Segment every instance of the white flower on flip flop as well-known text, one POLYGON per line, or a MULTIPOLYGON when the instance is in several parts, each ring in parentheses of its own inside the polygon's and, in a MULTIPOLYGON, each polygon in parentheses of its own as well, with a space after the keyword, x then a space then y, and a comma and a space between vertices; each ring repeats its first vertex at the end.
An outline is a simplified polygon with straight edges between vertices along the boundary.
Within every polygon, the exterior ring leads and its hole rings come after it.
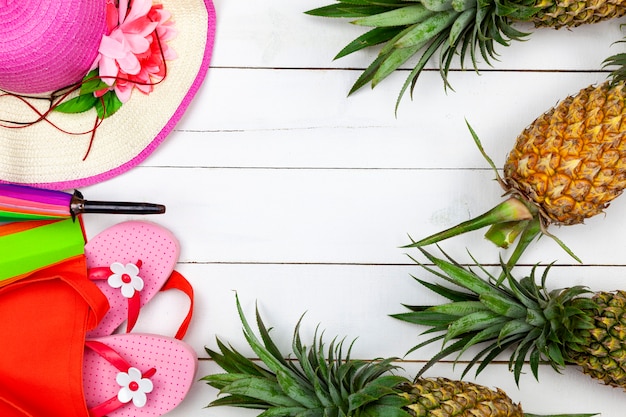
POLYGON ((122 295, 127 298, 132 298, 136 290, 137 291, 141 291, 144 287, 144 281, 139 275, 139 267, 133 263, 129 263, 125 265, 116 261, 115 263, 111 264, 110 269, 113 274, 109 276, 107 281, 110 286, 114 288, 121 288, 122 295))
POLYGON ((149 378, 143 378, 141 371, 134 367, 130 367, 127 372, 119 372, 116 377, 116 381, 121 387, 118 393, 117 397, 119 401, 125 404, 132 400, 133 404, 137 407, 143 407, 147 402, 147 393, 150 393, 153 389, 153 384, 149 378))

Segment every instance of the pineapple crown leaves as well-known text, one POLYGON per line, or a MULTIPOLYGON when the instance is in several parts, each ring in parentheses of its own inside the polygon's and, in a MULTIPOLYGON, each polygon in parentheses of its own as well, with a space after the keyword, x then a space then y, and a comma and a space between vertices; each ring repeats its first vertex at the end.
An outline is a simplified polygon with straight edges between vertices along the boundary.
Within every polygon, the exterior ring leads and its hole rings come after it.
MULTIPOLYGON (((506 269, 512 269, 532 242, 543 235, 550 237, 569 255, 578 262, 582 263, 581 259, 557 237, 547 231, 549 222, 539 207, 511 188, 500 175, 495 164, 484 149, 478 136, 466 119, 466 124, 479 151, 494 172, 496 180, 504 190, 505 194, 512 194, 509 198, 486 212, 478 216, 450 228, 417 241, 411 239, 412 243, 403 247, 408 248, 415 247, 419 248, 433 244, 452 237, 489 226, 485 237, 499 247, 506 249, 517 239, 517 243, 506 264, 506 269)), ((504 272, 500 276, 499 281, 504 280, 504 272)))
MULTIPOLYGON (((614 86, 620 82, 626 81, 626 53, 619 53, 611 56, 603 61, 603 68, 612 67, 617 67, 613 69, 609 77, 611 81, 611 85, 614 86)), ((626 43, 626 39, 622 39, 614 43, 626 43)))
POLYGON ((316 330, 311 347, 303 345, 299 333, 301 318, 294 332, 292 348, 295 359, 285 359, 271 337, 257 310, 256 317, 260 339, 255 334, 244 315, 237 296, 237 307, 247 342, 265 366, 258 365, 218 339, 217 344, 220 352, 205 348, 209 355, 226 373, 205 376, 202 380, 227 395, 212 402, 208 406, 220 406, 225 405, 266 410, 259 417, 282 416, 305 417, 373 417, 379 415, 394 417, 411 417, 402 408, 408 401, 399 394, 398 386, 409 381, 405 378, 390 373, 398 367, 392 364, 395 358, 380 359, 372 362, 350 359, 351 343, 344 358, 343 342, 332 341, 327 349, 316 330))
MULTIPOLYGON (((242 313, 238 299, 237 304, 247 338, 251 341, 250 345, 265 366, 258 365, 218 339, 219 352, 206 348, 208 354, 227 373, 209 375, 201 379, 228 395, 212 402, 209 406, 231 406, 264 410, 258 417, 410 417, 415 415, 413 411, 408 411, 415 403, 412 384, 406 378, 390 374, 397 367, 392 365, 393 358, 369 362, 350 359, 349 350, 345 357, 341 352, 341 343, 329 346, 326 351, 316 331, 311 348, 303 347, 298 330, 300 320, 295 330, 292 346, 296 360, 284 359, 273 342, 257 311, 257 321, 261 339, 255 336, 242 313), (319 401, 328 405, 309 408, 303 404, 286 384, 285 380, 278 377, 284 367, 310 381, 308 385, 300 389, 316 391, 319 401)), ((525 413, 524 417, 590 417, 595 414, 572 414, 540 415, 525 413)), ((424 400, 437 399, 428 395, 420 396, 420 405, 424 400)), ((427 415, 439 415, 437 410, 431 410, 427 415)), ((424 381, 416 377, 415 385, 424 381)), ((306 401, 318 402, 312 398, 306 401)))
POLYGON ((476 376, 499 355, 508 349, 512 350, 509 366, 518 384, 524 364, 528 360, 534 377, 538 379, 539 362, 546 361, 558 372, 568 363, 567 349, 573 349, 585 342, 577 335, 580 331, 592 328, 591 318, 582 311, 594 307, 594 302, 582 296, 590 291, 584 287, 578 286, 546 292, 545 283, 550 267, 546 267, 541 277, 541 282, 536 284, 537 266, 533 268, 529 276, 516 280, 505 265, 501 265, 506 281, 501 282, 489 273, 477 262, 478 267, 487 277, 481 277, 469 267, 464 267, 450 259, 440 259, 421 249, 427 259, 435 265, 434 269, 416 260, 425 270, 467 291, 459 291, 441 284, 435 284, 418 281, 432 291, 450 300, 446 304, 423 306, 405 306, 411 311, 392 315, 395 319, 430 327, 421 334, 442 333, 413 347, 409 353, 436 341, 443 340, 444 348, 430 359, 420 371, 418 376, 440 360, 452 354, 457 354, 455 362, 471 347, 483 345, 482 349, 470 360, 463 372, 463 376, 476 365, 476 376))
POLYGON ((474 70, 478 72, 477 61, 478 53, 489 66, 490 60, 497 58, 495 43, 508 47, 511 40, 523 40, 529 33, 518 31, 511 26, 512 20, 527 20, 538 11, 530 0, 513 1, 509 0, 339 0, 335 3, 308 11, 309 15, 340 18, 352 18, 353 24, 372 28, 345 46, 335 57, 335 60, 365 48, 382 45, 377 57, 363 72, 349 91, 350 95, 369 83, 374 87, 415 55, 421 54, 401 89, 396 104, 396 111, 403 95, 409 87, 412 94, 417 80, 429 60, 439 51, 440 72, 445 88, 450 87, 447 77, 454 57, 457 53, 463 66, 469 53, 474 70))

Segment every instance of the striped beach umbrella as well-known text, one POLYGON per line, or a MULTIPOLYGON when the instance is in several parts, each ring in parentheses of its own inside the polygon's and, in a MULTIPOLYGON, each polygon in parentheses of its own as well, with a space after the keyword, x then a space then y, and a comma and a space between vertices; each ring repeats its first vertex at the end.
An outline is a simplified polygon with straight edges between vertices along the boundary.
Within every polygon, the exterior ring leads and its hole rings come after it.
POLYGON ((165 212, 165 206, 159 204, 132 202, 89 201, 84 199, 82 194, 77 190, 71 193, 61 191, 44 189, 27 186, 11 184, 0 184, 0 221, 15 221, 72 218, 81 213, 106 213, 129 214, 159 214, 165 212))

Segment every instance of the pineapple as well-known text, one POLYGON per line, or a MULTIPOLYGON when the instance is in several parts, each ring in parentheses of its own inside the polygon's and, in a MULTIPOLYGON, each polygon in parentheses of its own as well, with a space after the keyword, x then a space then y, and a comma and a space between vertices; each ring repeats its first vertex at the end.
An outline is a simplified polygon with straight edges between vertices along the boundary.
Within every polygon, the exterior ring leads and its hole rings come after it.
POLYGON ((625 73, 626 54, 619 54, 607 59, 606 64, 619 66, 610 80, 596 86, 588 86, 575 95, 562 100, 556 106, 539 117, 519 135, 504 165, 503 179, 499 174, 492 160, 486 155, 475 132, 470 128, 470 132, 483 155, 494 170, 496 177, 508 199, 482 215, 444 231, 412 243, 409 247, 422 247, 468 231, 491 225, 485 236, 499 247, 506 248, 519 237, 518 243, 507 264, 509 268, 513 267, 529 244, 542 233, 552 237, 571 255, 580 261, 563 243, 547 232, 549 224, 564 225, 582 224, 586 219, 603 212, 614 198, 620 195, 626 185, 626 91, 624 78, 625 73))
POLYGON ((488 64, 496 57, 495 43, 508 46, 512 40, 522 40, 530 34, 513 28, 515 21, 531 22, 537 27, 568 28, 620 17, 626 13, 626 5, 620 0, 479 0, 337 0, 336 3, 307 11, 311 15, 330 17, 352 18, 352 24, 373 28, 351 42, 337 54, 336 59, 367 47, 384 44, 377 57, 355 82, 349 95, 371 82, 372 88, 417 53, 422 55, 402 87, 398 102, 410 84, 412 90, 419 75, 430 58, 438 51, 440 71, 446 87, 449 68, 457 51, 462 65, 468 53, 476 71, 476 57, 479 53, 488 64))
MULTIPOLYGON (((350 348, 344 359, 342 351, 343 343, 332 342, 326 351, 322 340, 315 335, 311 347, 303 346, 299 333, 299 322, 295 331, 292 345, 294 359, 285 359, 271 338, 257 310, 257 319, 261 340, 257 338, 247 321, 237 299, 237 306, 243 325, 246 340, 265 366, 260 365, 248 359, 218 339, 219 352, 206 348, 208 353, 227 373, 208 375, 201 379, 227 396, 212 401, 208 406, 220 406, 225 405, 262 410, 260 416, 345 417, 449 417, 456 416, 493 417, 530 417, 501 390, 494 390, 471 382, 455 381, 443 378, 418 378, 413 381, 392 373, 397 368, 393 364, 394 358, 369 361, 350 359, 350 348)), ((580 417, 592 414, 563 415, 580 417)))
POLYGON ((622 128, 622 116, 625 111, 624 102, 626 95, 623 82, 611 86, 608 82, 597 86, 590 86, 581 90, 576 96, 565 99, 556 107, 541 116, 517 138, 516 144, 510 153, 504 167, 505 180, 511 187, 537 204, 548 221, 558 224, 569 225, 582 223, 585 219, 601 213, 611 200, 620 195, 626 184, 626 141, 624 135, 626 124, 622 128))
POLYGON ((481 265, 477 266, 488 276, 484 278, 457 263, 437 258, 422 249, 426 257, 435 265, 435 269, 422 265, 426 269, 442 278, 467 290, 461 291, 418 279, 421 284, 452 302, 433 306, 406 306, 412 311, 393 315, 397 319, 430 327, 425 333, 444 332, 413 347, 411 352, 443 338, 445 347, 421 369, 418 376, 439 360, 455 353, 460 355, 472 346, 485 345, 465 367, 463 376, 478 363, 477 374, 500 354, 509 349, 510 353, 509 365, 517 384, 527 359, 534 376, 538 379, 539 362, 546 362, 558 371, 568 364, 579 365, 583 372, 607 385, 626 389, 626 333, 623 327, 626 317, 626 291, 592 293, 587 288, 580 286, 549 291, 545 287, 549 266, 544 271, 539 285, 536 278, 536 266, 529 275, 519 280, 515 279, 506 267, 502 266, 506 280, 499 284, 481 265))

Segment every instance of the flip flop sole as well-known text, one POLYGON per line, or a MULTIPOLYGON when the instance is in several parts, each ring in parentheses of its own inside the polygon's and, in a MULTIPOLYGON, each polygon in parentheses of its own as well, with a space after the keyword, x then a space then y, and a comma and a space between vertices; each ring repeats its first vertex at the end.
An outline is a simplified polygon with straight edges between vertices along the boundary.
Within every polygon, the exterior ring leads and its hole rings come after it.
MULTIPOLYGON (((140 262, 139 275, 144 283, 144 287, 140 292, 140 307, 146 304, 163 286, 174 269, 180 252, 178 241, 170 231, 154 223, 143 221, 130 221, 120 223, 105 230, 85 244, 85 252, 88 269, 96 268, 109 267, 114 263, 127 264, 140 262)), ((128 318, 128 299, 123 296, 119 288, 114 288, 108 284, 106 279, 94 281, 109 301, 110 309, 98 326, 87 334, 88 338, 104 336, 111 334, 128 318)))
MULTIPOLYGON (((185 342, 172 338, 148 334, 131 333, 133 334, 121 334, 92 339, 106 345, 114 350, 132 366, 144 373, 153 367, 157 371, 149 378, 153 385, 153 390, 147 394, 147 403, 142 407, 135 407, 131 401, 120 408, 107 414, 108 417, 149 417, 160 416, 170 411, 182 402, 196 378, 198 360, 196 352, 185 342)), ((120 371, 106 359, 86 347, 83 365, 83 385, 86 405, 90 409, 118 395, 121 387, 115 380, 120 371)))

